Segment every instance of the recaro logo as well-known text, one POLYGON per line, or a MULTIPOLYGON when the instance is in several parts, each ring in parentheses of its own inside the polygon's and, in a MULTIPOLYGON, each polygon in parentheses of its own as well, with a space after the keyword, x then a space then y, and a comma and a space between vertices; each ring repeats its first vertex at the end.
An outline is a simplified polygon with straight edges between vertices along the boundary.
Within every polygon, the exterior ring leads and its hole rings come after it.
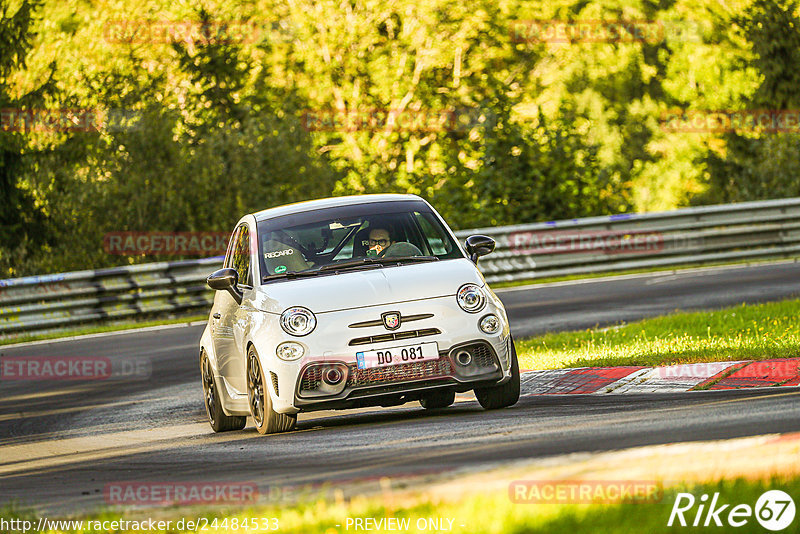
POLYGON ((265 257, 268 258, 275 258, 287 255, 291 255, 294 253, 293 249, 284 249, 286 250, 282 250, 274 252, 265 253, 265 257))
POLYGON ((795 504, 791 496, 780 490, 769 490, 759 497, 754 508, 747 504, 738 504, 727 510, 732 504, 724 504, 718 505, 720 496, 719 492, 714 493, 709 504, 709 495, 704 494, 697 500, 691 493, 678 493, 666 525, 671 528, 677 519, 679 525, 685 527, 689 525, 684 514, 691 516, 691 510, 698 504, 691 526, 696 527, 701 526, 705 527, 712 526, 722 527, 724 523, 735 528, 741 527, 748 523, 754 514, 758 523, 764 528, 771 531, 780 531, 786 529, 794 520, 796 511, 795 504))

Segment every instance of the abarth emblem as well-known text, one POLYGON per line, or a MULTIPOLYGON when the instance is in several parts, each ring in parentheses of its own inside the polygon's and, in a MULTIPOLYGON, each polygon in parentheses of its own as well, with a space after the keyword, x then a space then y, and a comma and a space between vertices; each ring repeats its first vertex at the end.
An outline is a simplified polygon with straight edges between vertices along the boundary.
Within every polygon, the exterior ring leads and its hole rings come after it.
POLYGON ((394 330, 398 329, 401 325, 401 316, 399 312, 387 312, 382 314, 383 323, 385 327, 389 330, 394 330))

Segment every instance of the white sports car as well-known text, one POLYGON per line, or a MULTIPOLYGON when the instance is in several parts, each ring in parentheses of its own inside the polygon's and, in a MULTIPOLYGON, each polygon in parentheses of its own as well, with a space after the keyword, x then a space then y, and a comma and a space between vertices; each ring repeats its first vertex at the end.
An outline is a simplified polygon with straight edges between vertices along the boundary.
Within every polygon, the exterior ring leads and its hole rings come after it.
POLYGON ((487 236, 470 236, 463 249, 441 217, 425 200, 412 195, 368 195, 311 201, 279 207, 244 216, 235 227, 222 268, 208 277, 207 284, 217 291, 207 326, 200 341, 200 363, 206 408, 212 429, 219 431, 244 429, 247 415, 252 416, 260 434, 292 430, 299 412, 369 406, 393 406, 416 400, 426 409, 441 409, 453 404, 456 392, 474 390, 480 405, 489 410, 515 405, 520 393, 519 369, 505 309, 475 266, 479 257, 493 251, 495 242, 487 236))

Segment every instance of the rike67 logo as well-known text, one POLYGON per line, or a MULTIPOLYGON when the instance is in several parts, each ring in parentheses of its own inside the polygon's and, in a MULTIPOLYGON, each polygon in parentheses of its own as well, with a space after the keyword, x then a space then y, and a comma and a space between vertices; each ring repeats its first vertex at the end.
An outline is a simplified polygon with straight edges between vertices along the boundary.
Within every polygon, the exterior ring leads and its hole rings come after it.
POLYGON ((795 517, 796 511, 795 504, 791 496, 780 490, 769 490, 760 496, 753 507, 747 504, 739 504, 734 506, 720 502, 720 493, 714 493, 709 503, 709 495, 703 494, 698 500, 691 493, 678 493, 670 514, 667 526, 671 527, 674 524, 682 526, 705 527, 714 526, 719 527, 728 526, 736 528, 746 525, 754 517, 759 524, 764 528, 771 531, 782 531, 791 525, 795 517))

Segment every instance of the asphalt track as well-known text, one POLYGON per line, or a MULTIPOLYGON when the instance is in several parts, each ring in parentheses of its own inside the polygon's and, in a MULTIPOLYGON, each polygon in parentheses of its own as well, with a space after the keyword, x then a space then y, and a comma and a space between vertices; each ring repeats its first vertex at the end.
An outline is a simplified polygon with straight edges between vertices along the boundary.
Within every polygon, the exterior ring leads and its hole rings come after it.
MULTIPOLYGON (((344 412, 301 414, 296 432, 260 437, 251 425, 242 432, 214 434, 206 422, 197 367, 196 344, 203 327, 185 326, 0 349, 1 356, 102 356, 117 361, 146 358, 151 366, 151 377, 77 382, 0 381, 0 504, 12 499, 48 513, 80 512, 103 505, 106 484, 127 481, 255 482, 264 495, 270 488, 329 482, 347 486, 358 480, 436 473, 440 476, 465 468, 576 452, 613 450, 636 446, 800 431, 800 391, 794 388, 614 396, 583 395, 523 397, 514 408, 484 413, 475 401, 466 400, 438 413, 424 412, 418 405, 344 412)), ((784 263, 767 265, 648 275, 504 291, 499 294, 508 307, 514 334, 519 337, 550 330, 565 330, 627 321, 681 309, 705 309, 740 303, 778 300, 800 295, 800 264, 784 263)))

